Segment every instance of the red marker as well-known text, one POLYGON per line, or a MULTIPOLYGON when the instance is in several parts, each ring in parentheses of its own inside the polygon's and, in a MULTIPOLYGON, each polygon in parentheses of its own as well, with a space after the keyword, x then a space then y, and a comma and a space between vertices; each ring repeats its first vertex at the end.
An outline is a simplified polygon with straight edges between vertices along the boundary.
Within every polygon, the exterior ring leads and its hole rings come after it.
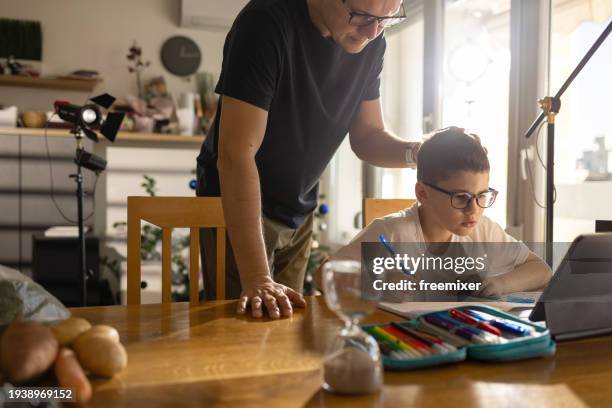
POLYGON ((455 319, 477 327, 484 330, 494 334, 501 337, 501 332, 496 328, 487 323, 474 318, 456 309, 450 309, 449 314, 455 319))
POLYGON ((403 332, 395 327, 389 325, 380 327, 384 330, 400 339, 411 346, 419 349, 424 352, 428 355, 432 354, 432 349, 423 343, 419 341, 413 337, 407 335, 403 332))

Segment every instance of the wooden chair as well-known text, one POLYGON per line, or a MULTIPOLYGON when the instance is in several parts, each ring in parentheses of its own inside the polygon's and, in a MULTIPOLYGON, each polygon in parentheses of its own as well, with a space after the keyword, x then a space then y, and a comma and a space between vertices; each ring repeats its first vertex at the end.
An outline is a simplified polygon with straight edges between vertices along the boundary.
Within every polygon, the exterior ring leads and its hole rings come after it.
POLYGON ((390 199, 368 198, 364 198, 362 205, 362 219, 364 228, 375 219, 404 209, 413 205, 417 201, 414 199, 390 199))
POLYGON ((226 239, 225 222, 220 197, 128 197, 128 214, 127 229, 128 237, 127 266, 127 301, 128 305, 140 304, 141 274, 141 221, 143 220, 162 228, 162 303, 171 303, 171 236, 173 228, 190 228, 190 260, 189 264, 190 286, 190 305, 197 305, 199 301, 198 297, 199 265, 199 228, 215 228, 217 232, 216 237, 216 277, 217 281, 216 292, 217 299, 225 299, 225 245, 226 239))
MULTIPOLYGON (((416 199, 390 199, 368 198, 364 198, 362 202, 362 216, 363 228, 375 219, 404 209, 413 205, 416 201, 416 199)), ((316 272, 314 277, 316 285, 320 288, 322 287, 322 266, 328 259, 323 259, 316 272)))

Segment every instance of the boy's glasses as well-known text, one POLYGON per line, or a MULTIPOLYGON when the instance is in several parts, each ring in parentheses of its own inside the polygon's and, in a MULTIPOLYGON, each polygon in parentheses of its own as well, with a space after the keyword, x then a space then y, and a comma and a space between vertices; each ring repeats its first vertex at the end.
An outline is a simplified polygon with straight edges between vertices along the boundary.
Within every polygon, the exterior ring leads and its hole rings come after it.
POLYGON ((342 2, 349 10, 349 24, 358 27, 365 27, 375 22, 379 28, 384 29, 388 28, 399 23, 405 19, 406 15, 403 2, 401 4, 399 13, 393 16, 376 16, 366 13, 351 11, 349 7, 346 4, 346 0, 342 0, 342 2))
POLYGON ((497 190, 490 188, 486 191, 475 194, 467 192, 451 192, 429 183, 424 182, 422 183, 435 190, 449 195, 451 199, 451 206, 456 209, 464 209, 468 207, 473 199, 475 199, 478 206, 482 208, 487 208, 492 206, 497 196, 498 192, 497 190))

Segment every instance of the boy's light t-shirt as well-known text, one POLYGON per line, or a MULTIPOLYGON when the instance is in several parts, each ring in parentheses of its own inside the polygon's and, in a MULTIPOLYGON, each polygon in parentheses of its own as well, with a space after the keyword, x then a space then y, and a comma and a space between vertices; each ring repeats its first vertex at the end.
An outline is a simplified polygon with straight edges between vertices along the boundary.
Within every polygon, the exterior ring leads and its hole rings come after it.
MULTIPOLYGON (((389 242, 418 243, 423 243, 423 250, 425 250, 425 241, 418 214, 418 202, 411 207, 375 220, 354 237, 351 242, 339 250, 332 257, 336 259, 348 259, 361 260, 361 242, 379 242, 379 236, 383 234, 389 242)), ((452 235, 451 243, 508 243, 512 245, 496 246, 504 250, 496 250, 495 256, 491 258, 494 262, 487 271, 485 276, 496 276, 512 271, 516 266, 526 262, 530 252, 528 247, 505 232, 500 225, 483 215, 471 233, 465 236, 452 235)))

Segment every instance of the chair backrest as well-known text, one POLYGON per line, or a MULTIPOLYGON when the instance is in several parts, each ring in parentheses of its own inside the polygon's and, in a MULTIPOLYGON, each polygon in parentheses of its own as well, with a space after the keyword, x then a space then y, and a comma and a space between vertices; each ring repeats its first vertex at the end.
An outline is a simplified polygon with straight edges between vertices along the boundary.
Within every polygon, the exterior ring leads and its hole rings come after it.
POLYGON ((390 199, 368 198, 363 198, 362 215, 363 227, 365 227, 375 219, 393 213, 411 206, 417 201, 414 199, 390 199))
POLYGON ((128 236, 127 267, 127 301, 129 305, 140 304, 141 274, 141 221, 146 221, 157 226, 162 229, 162 303, 171 303, 171 236, 173 228, 190 228, 190 259, 189 263, 190 289, 190 305, 197 305, 199 292, 199 228, 216 228, 216 277, 217 281, 216 292, 217 299, 225 299, 225 246, 226 238, 225 223, 221 201, 220 197, 128 197, 128 211, 127 232, 128 236))

